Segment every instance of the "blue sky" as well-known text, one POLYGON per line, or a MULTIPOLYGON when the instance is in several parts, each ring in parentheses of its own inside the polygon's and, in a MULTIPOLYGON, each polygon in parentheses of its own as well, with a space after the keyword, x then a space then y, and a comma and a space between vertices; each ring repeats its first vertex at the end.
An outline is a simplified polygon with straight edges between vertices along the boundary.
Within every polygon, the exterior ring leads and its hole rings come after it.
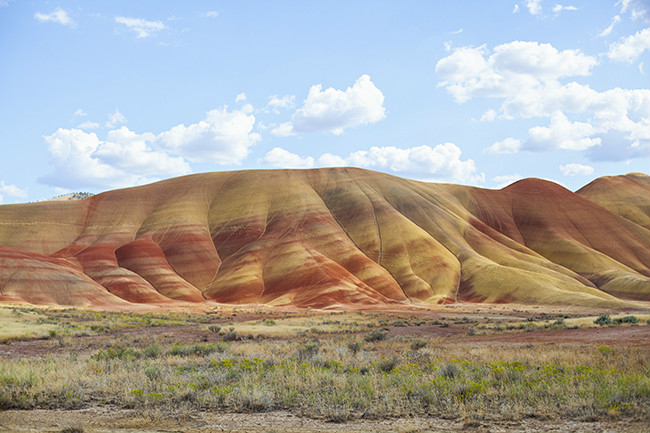
POLYGON ((648 170, 650 157, 650 17, 646 1, 378 1, 153 1, 52 1, 0 0, 0 203, 35 201, 74 191, 100 192, 191 173, 242 169, 358 166, 414 179, 498 188, 524 176, 551 179, 573 190, 600 176, 648 170))

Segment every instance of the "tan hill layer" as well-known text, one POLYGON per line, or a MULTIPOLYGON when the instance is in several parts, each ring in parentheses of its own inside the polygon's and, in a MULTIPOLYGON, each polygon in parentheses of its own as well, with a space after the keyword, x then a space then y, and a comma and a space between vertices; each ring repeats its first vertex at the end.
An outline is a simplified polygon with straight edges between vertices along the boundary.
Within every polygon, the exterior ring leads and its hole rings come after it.
POLYGON ((612 212, 622 216, 627 219, 650 230, 650 176, 640 173, 630 173, 626 175, 616 176, 609 176, 596 179, 576 192, 577 194, 594 202, 612 212))
POLYGON ((45 304, 76 305, 171 304, 178 302, 262 303, 303 307, 349 306, 353 307, 461 302, 518 302, 620 307, 628 305, 627 300, 650 300, 650 230, 553 183, 530 178, 498 191, 452 185, 423 183, 360 169, 334 169, 249 171, 197 174, 140 187, 107 192, 79 201, 51 202, 0 206, 0 301, 20 301, 45 304))

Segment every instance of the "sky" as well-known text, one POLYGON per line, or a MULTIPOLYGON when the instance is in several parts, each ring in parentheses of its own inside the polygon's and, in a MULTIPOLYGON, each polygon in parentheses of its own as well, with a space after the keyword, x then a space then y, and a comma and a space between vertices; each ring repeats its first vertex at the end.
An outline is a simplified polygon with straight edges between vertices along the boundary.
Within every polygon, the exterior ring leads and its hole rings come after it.
POLYGON ((32 202, 72 192, 100 192, 193 173, 250 169, 356 166, 417 180, 499 188, 528 176, 551 180, 574 191, 600 176, 650 171, 650 3, 636 0, 410 1, 161 1, 0 0, 0 204, 32 202))

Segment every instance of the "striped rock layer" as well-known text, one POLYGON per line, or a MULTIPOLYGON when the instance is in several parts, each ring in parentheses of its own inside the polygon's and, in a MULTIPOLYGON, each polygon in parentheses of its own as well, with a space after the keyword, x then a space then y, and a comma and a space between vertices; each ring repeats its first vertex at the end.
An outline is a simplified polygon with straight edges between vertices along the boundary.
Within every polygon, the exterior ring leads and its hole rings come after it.
POLYGON ((249 303, 303 307, 365 308, 407 304, 431 304, 461 302, 506 302, 625 307, 636 301, 650 301, 650 177, 639 174, 601 178, 574 193, 554 183, 537 179, 521 180, 499 191, 447 184, 424 183, 354 168, 325 169, 221 172, 191 175, 134 188, 111 191, 78 201, 56 201, 0 206, 0 301, 90 307, 117 307, 137 304, 172 305, 210 301, 235 304, 249 303))

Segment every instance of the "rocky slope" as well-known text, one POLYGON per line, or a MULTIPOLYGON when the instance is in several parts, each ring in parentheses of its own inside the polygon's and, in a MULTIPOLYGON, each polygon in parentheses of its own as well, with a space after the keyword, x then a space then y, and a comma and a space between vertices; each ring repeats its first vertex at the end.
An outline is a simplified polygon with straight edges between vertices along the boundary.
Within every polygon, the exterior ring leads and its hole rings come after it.
POLYGON ((106 192, 80 201, 57 201, 0 206, 0 301, 83 306, 119 306, 137 304, 173 305, 179 302, 267 303, 271 305, 360 307, 460 302, 511 302, 623 307, 633 300, 650 300, 650 185, 646 176, 638 174, 598 179, 575 193, 550 182, 536 179, 522 180, 499 191, 453 185, 422 183, 375 172, 350 168, 250 171, 196 174, 140 187, 106 192))

